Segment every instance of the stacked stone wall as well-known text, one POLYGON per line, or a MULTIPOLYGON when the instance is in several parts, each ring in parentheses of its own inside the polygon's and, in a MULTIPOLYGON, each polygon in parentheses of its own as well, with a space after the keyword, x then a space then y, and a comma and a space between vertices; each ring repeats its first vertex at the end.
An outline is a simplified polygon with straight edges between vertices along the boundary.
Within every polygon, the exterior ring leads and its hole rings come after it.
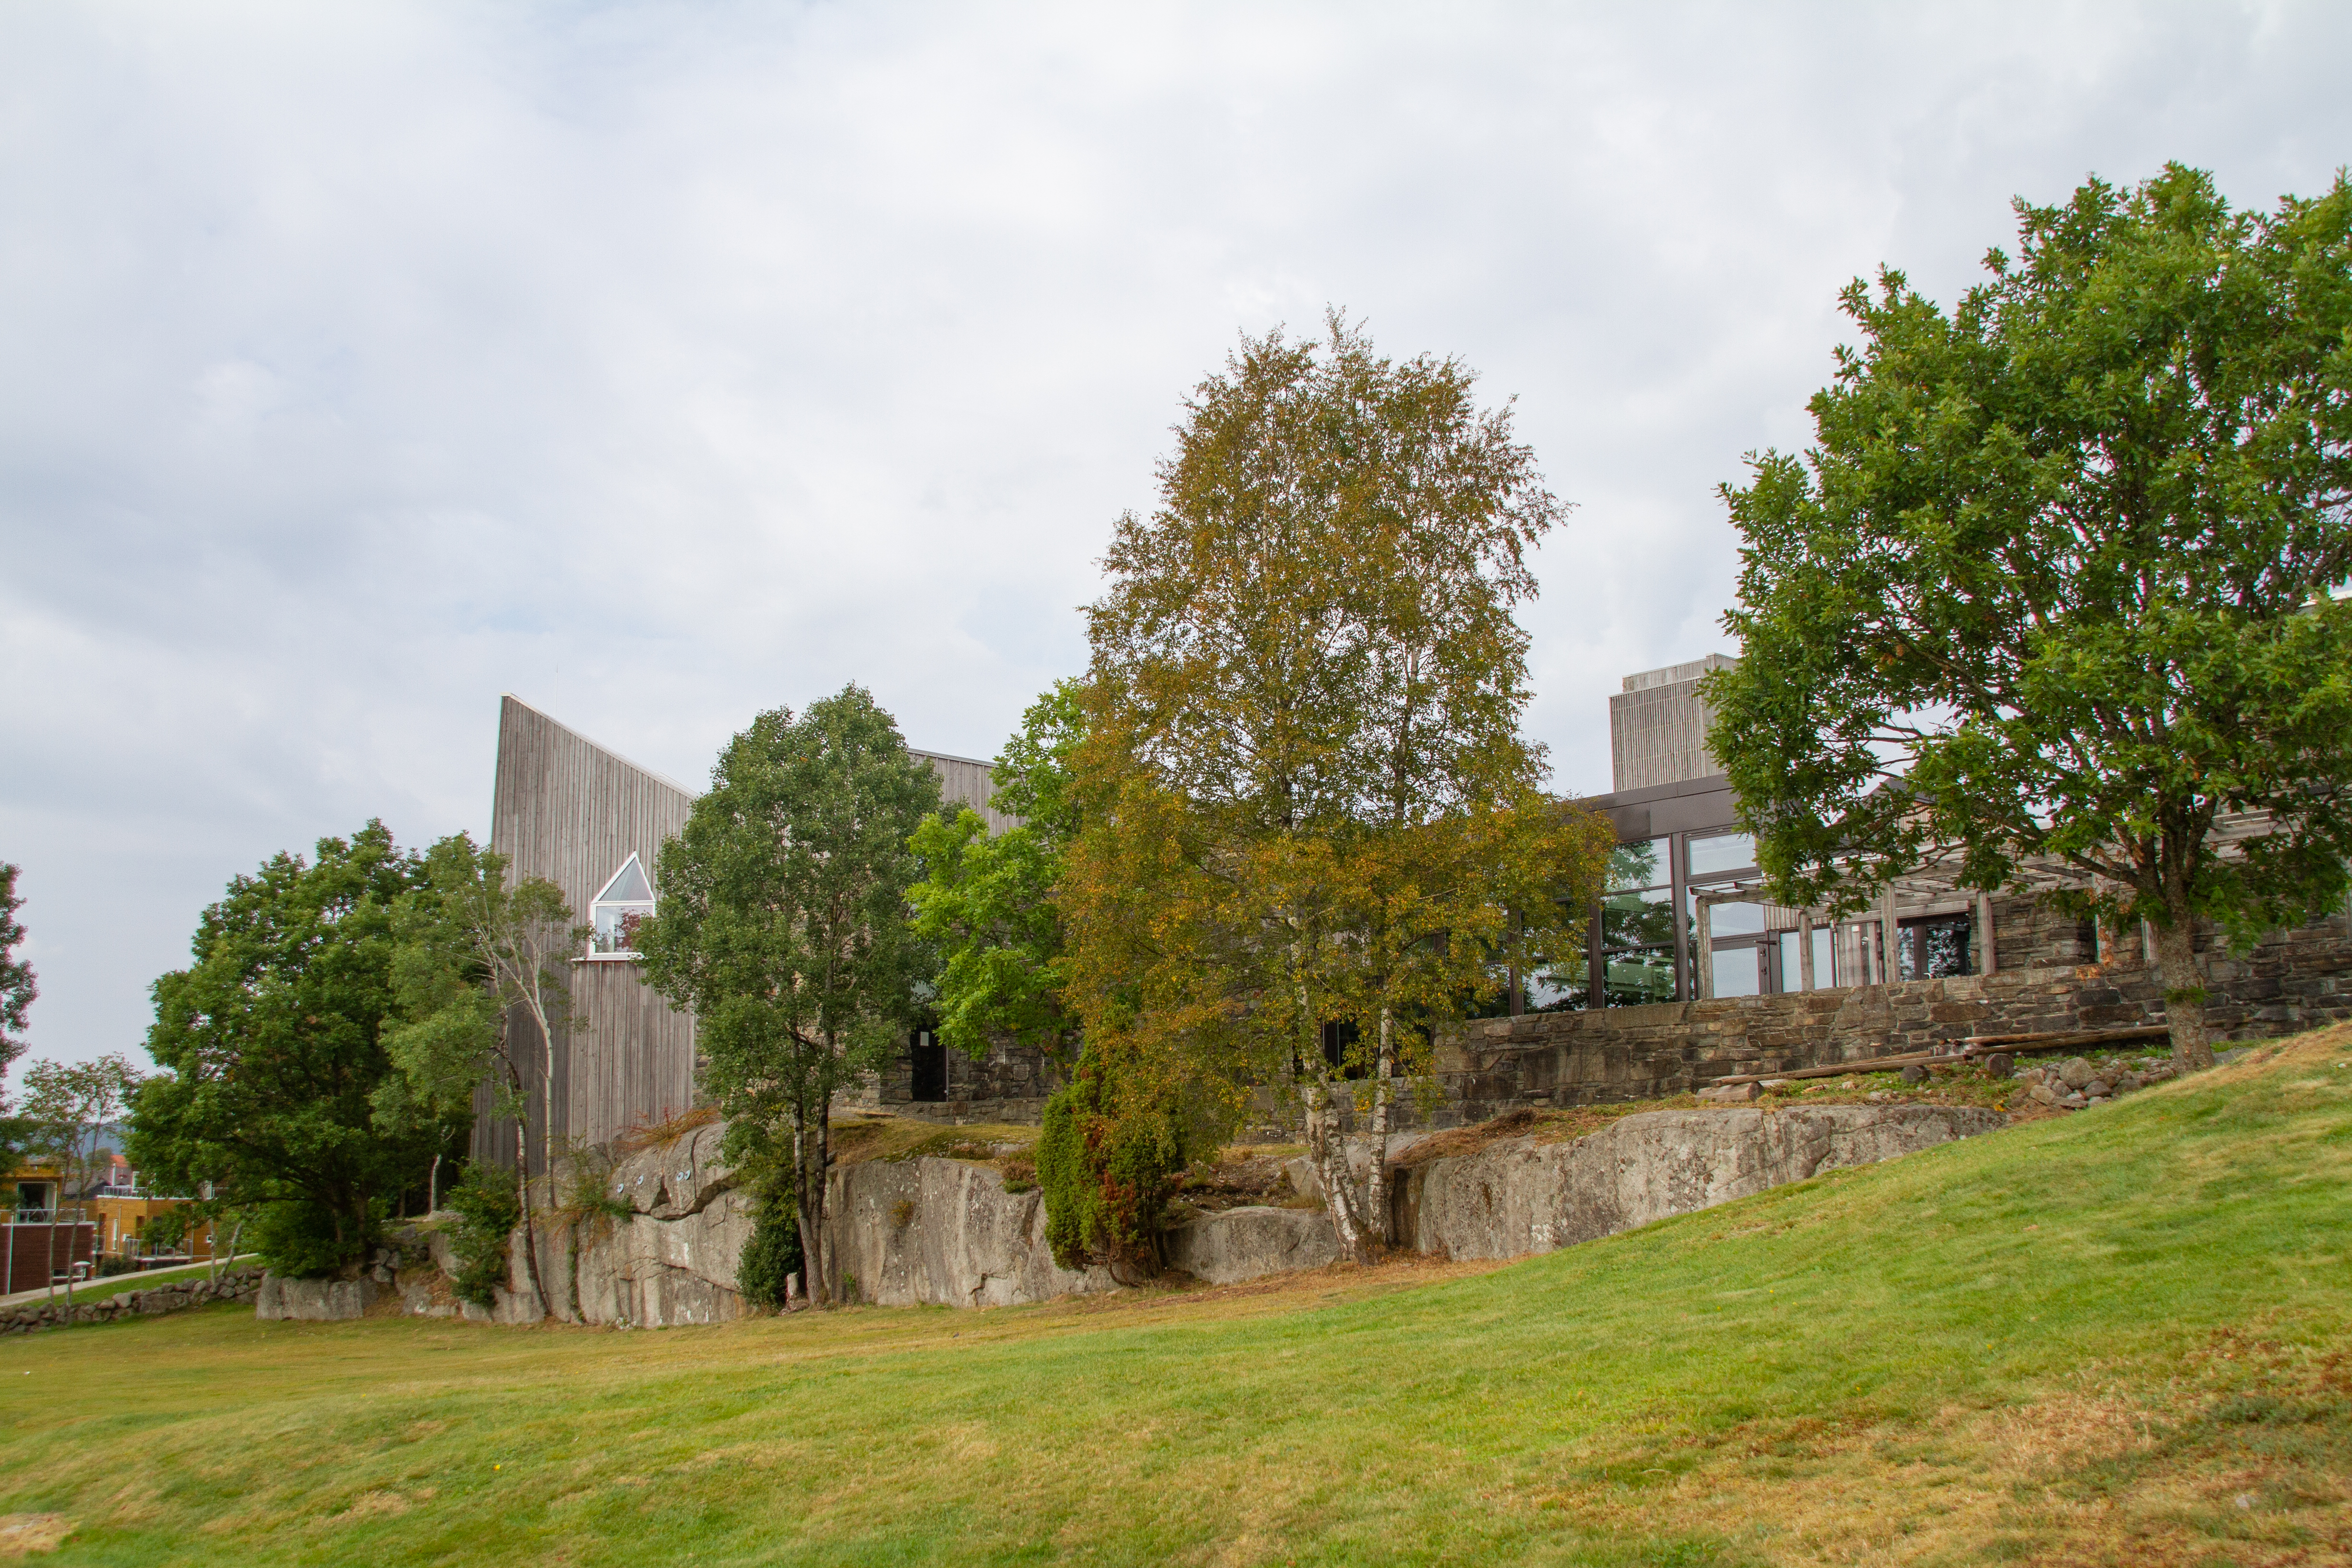
POLYGON ((61 1289, 54 1299, 0 1310, 0 1334, 24 1333, 68 1325, 107 1322, 177 1312, 218 1301, 253 1303, 263 1282, 263 1270, 253 1267, 234 1267, 224 1270, 218 1278, 192 1278, 122 1291, 96 1301, 79 1300, 68 1304, 61 1289))
MULTIPOLYGON (((1995 974, 1854 988, 1473 1021, 1439 1040, 1435 1066, 1445 1100, 1441 1124, 1474 1123, 1522 1106, 1581 1104, 1675 1095, 1735 1074, 1776 1072, 1957 1046, 1978 1036, 2158 1026, 2166 1021, 2162 969, 2146 962, 2137 933, 2111 946, 2110 961, 2012 967, 2011 930, 2022 933, 2017 946, 2067 952, 2074 922, 2043 916, 2003 926, 1996 909, 2001 969, 1995 974)), ((2201 933, 2209 991, 2207 1019, 2216 1039, 2259 1040, 2352 1018, 2352 928, 2342 915, 2276 935, 2242 956, 2201 933)))

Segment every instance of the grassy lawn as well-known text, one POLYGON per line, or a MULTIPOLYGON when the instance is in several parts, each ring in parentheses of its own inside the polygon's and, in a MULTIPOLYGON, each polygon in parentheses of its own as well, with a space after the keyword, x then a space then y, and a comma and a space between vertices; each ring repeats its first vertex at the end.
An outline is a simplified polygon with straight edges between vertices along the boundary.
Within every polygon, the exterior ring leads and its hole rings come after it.
POLYGON ((1402 1264, 1229 1289, 975 1312, 871 1309, 662 1333, 499 1329, 391 1318, 337 1325, 264 1323, 228 1309, 0 1341, 0 1511, 34 1542, 69 1528, 54 1563, 2311 1563, 2352 1561, 2352 1030, 2335 1030, 2185 1082, 1496 1270, 1402 1264))

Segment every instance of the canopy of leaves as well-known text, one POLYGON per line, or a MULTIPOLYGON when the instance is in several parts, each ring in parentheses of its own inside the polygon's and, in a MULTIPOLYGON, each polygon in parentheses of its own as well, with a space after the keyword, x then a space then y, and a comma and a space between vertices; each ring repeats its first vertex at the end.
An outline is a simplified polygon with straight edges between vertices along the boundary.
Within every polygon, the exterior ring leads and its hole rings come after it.
POLYGON ((16 890, 19 866, 0 862, 0 1074, 24 1051, 29 1006, 38 997, 35 973, 29 962, 16 954, 26 932, 16 915, 24 903, 16 890))
POLYGON ((1052 900, 1078 819, 1069 758, 1086 733, 1079 684, 1066 680, 1039 697, 994 763, 994 807, 1021 820, 992 838, 981 815, 967 809, 951 818, 927 816, 912 840, 926 876, 909 890, 917 935, 936 946, 943 961, 936 1001, 941 1040, 977 1057, 1000 1035, 1052 1051, 1064 1044, 1076 1021, 1061 1002, 1065 936, 1059 910, 1052 900))
POLYGON ((425 1132, 387 1133, 374 1122, 373 1099, 394 1070, 381 1033, 394 1003, 394 917, 404 898, 425 885, 424 867, 373 821, 349 840, 320 840, 313 862, 288 852, 231 883, 224 898, 205 911, 193 943, 194 963, 155 982, 156 1018, 146 1049, 164 1071, 138 1089, 126 1153, 161 1184, 188 1192, 208 1180, 236 1203, 291 1205, 302 1210, 278 1229, 324 1239, 306 1267, 363 1256, 388 1201, 421 1176, 434 1140, 425 1132))
POLYGON ((2173 929, 2211 916, 2243 936, 2296 918, 2336 895, 2352 846, 2352 605, 2330 597, 2352 570, 2352 185, 2260 215, 2231 211, 2204 173, 2175 166, 2133 191, 2089 182, 2062 207, 2019 206, 2019 256, 1989 255, 1989 277, 1946 314, 1892 270, 1843 297, 1864 342, 1839 354, 1836 382, 1811 401, 1819 444, 1803 459, 1765 453, 1748 487, 1724 492, 1746 540, 1739 602, 1724 623, 1746 646, 1740 665, 1712 678, 1712 746, 1729 773, 1779 898, 1856 907, 1883 882, 1940 849, 1969 886, 2001 887, 2027 856, 2055 856, 2082 879, 2075 907, 2173 929), (2278 831, 2219 853, 2208 834, 2221 812, 2275 812, 2278 831))

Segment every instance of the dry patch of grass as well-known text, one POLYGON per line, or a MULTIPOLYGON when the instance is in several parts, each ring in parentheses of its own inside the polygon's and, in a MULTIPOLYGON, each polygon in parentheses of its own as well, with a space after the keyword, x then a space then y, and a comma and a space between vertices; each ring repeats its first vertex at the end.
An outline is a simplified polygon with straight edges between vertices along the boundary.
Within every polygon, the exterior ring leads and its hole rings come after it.
POLYGON ((75 1527, 64 1515, 57 1513, 18 1513, 0 1515, 0 1558, 22 1558, 32 1554, 54 1552, 75 1527))
POLYGON ((854 1113, 835 1118, 831 1129, 831 1145, 836 1164, 846 1166, 876 1160, 902 1160, 929 1157, 952 1159, 1002 1167, 1006 1161, 1033 1159, 1038 1127, 992 1123, 949 1126, 921 1119, 874 1113, 854 1113))

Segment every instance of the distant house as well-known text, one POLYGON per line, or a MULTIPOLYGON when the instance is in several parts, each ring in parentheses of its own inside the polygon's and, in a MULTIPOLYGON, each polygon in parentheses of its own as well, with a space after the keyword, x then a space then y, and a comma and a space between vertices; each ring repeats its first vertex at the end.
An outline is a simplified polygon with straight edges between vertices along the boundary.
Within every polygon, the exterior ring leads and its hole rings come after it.
MULTIPOLYGON (((556 883, 590 934, 571 967, 572 1004, 584 1027, 561 1031, 553 1045, 551 1082, 527 1084, 533 1139, 549 1117, 555 1139, 604 1144, 635 1125, 660 1123, 697 1103, 693 1019, 672 1007, 641 979, 631 939, 635 925, 656 908, 654 874, 661 844, 683 830, 697 791, 616 754, 509 695, 501 699, 490 846, 509 859, 513 878, 543 877, 556 883)), ((974 1066, 945 1053, 929 1030, 914 1030, 892 1071, 867 1092, 868 1100, 946 1100, 974 1066)), ((992 767, 976 759, 914 749, 939 776, 947 807, 970 806, 999 831, 1014 821, 993 809, 992 767)), ((513 1163, 513 1124, 478 1117, 474 1156, 513 1163)))

